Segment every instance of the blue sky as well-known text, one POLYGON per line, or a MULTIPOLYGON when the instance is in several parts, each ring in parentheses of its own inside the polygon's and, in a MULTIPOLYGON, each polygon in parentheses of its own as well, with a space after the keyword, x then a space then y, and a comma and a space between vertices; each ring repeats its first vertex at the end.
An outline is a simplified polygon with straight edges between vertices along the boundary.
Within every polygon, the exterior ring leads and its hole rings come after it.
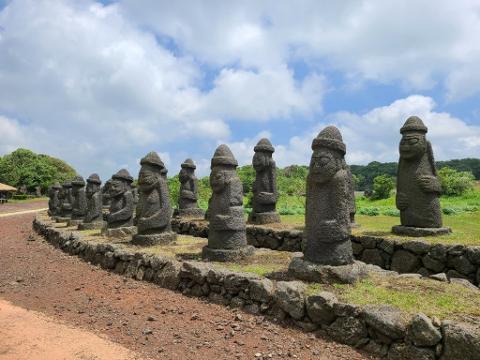
POLYGON ((70 0, 0 0, 0 155, 21 147, 63 158, 85 176, 96 171, 105 179, 124 166, 136 175, 140 158, 152 149, 159 152, 172 174, 177 173, 181 162, 189 156, 197 162, 199 175, 208 175, 210 158, 219 143, 228 143, 241 165, 250 163, 255 143, 262 137, 268 136, 276 148, 275 157, 278 165, 307 164, 311 155, 310 142, 325 125, 334 124, 340 128, 347 146, 347 161, 352 164, 365 164, 371 161, 396 161, 400 127, 409 115, 419 115, 427 124, 437 160, 477 156, 480 152, 480 56, 480 3, 473 1, 345 1, 339 2, 307 0, 292 3, 273 1, 181 1, 127 0, 114 1, 70 0))

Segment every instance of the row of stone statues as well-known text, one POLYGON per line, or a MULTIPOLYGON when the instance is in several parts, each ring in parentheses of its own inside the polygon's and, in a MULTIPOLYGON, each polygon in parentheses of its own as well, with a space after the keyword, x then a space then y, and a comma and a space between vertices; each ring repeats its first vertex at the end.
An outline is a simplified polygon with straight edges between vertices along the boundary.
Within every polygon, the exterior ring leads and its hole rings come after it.
MULTIPOLYGON (((52 187, 49 206, 51 215, 56 216, 58 221, 69 221, 70 225, 79 225, 80 229, 102 228, 105 235, 132 235, 132 243, 138 245, 168 244, 175 240, 176 236, 170 225, 172 213, 166 177, 167 169, 157 153, 151 152, 141 159, 138 180, 138 203, 132 191, 133 177, 123 168, 109 180, 107 196, 110 203, 105 225, 102 215, 102 195, 101 182, 97 174, 93 174, 87 179, 86 190, 83 178, 79 176, 61 186, 57 183, 52 187)), ((345 160, 346 148, 339 130, 332 125, 321 131, 312 144, 312 154, 307 181, 305 227, 303 247, 305 263, 339 266, 353 264, 352 246, 350 241, 351 227, 355 225, 355 200, 352 174, 345 160)), ((433 235, 449 232, 450 228, 443 228, 439 200, 441 186, 436 173, 431 144, 426 140, 427 129, 419 117, 409 117, 401 130, 400 159, 398 172, 396 202, 401 214, 401 225, 391 229, 397 233, 411 235, 433 235)), ((238 163, 227 145, 220 145, 216 150, 211 161, 210 185, 212 192, 206 217, 210 221, 208 243, 202 253, 205 259, 224 261, 247 256, 253 253, 253 248, 247 245, 243 201, 243 187, 236 171, 238 163)), ((253 190, 253 209, 247 221, 258 224, 279 222, 280 218, 276 211, 278 197, 275 175, 274 148, 267 139, 261 139, 255 147, 255 154, 252 161, 256 174, 253 190)), ((179 176, 181 187, 176 215, 200 218, 205 215, 198 205, 198 189, 194 163, 190 158, 183 163, 179 176)))

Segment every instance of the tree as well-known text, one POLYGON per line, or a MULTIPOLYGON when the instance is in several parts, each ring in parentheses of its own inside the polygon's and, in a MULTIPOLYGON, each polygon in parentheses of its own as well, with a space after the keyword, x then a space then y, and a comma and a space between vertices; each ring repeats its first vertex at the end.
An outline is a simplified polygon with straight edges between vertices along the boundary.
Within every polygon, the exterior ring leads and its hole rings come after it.
POLYGON ((373 199, 384 199, 389 198, 391 193, 395 186, 395 181, 393 177, 386 175, 381 175, 376 177, 375 177, 373 181, 373 199))
POLYGON ((27 186, 28 191, 33 192, 37 186, 40 186, 44 194, 48 187, 56 181, 61 182, 74 177, 76 173, 72 167, 63 161, 46 155, 38 154, 26 149, 19 149, 0 158, 0 182, 9 184, 18 188, 23 185, 27 186))
POLYGON ((467 171, 458 171, 447 166, 442 168, 438 172, 442 185, 443 193, 448 196, 460 196, 473 189, 475 177, 471 172, 467 171))

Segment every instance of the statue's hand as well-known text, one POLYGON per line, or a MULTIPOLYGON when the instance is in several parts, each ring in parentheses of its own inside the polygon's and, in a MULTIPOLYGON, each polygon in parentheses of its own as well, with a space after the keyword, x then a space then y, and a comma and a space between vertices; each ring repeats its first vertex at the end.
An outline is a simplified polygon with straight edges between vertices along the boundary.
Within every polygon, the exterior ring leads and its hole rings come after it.
POLYGON ((399 210, 404 210, 408 208, 408 197, 403 193, 397 193, 396 198, 396 205, 399 210))
POLYGON ((435 176, 425 175, 424 176, 420 176, 416 179, 421 189, 425 192, 441 192, 441 186, 440 182, 435 176))

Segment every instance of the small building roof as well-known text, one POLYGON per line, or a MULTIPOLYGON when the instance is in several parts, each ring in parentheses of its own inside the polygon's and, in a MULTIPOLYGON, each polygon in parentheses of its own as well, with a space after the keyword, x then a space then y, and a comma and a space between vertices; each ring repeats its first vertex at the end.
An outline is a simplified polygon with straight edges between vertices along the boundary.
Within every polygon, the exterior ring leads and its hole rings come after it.
POLYGON ((14 192, 18 190, 16 188, 6 184, 0 183, 0 191, 6 192, 4 191, 10 192, 14 192))

